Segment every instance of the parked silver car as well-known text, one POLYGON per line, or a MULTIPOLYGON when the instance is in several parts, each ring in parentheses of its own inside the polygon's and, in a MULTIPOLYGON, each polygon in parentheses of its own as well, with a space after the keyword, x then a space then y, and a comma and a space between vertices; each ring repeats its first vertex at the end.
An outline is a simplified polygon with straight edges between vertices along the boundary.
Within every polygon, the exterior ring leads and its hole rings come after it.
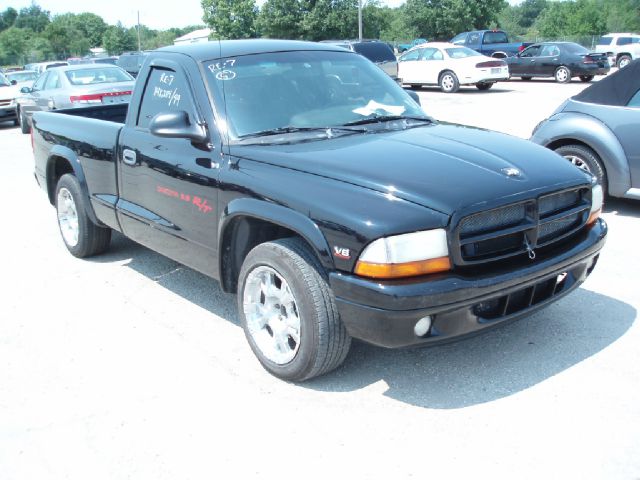
POLYGON ((580 168, 593 174, 602 186, 604 192, 612 196, 636 199, 640 200, 640 58, 587 88, 577 95, 564 102, 550 117, 539 124, 534 130, 531 140, 555 151, 580 168))
POLYGON ((33 70, 21 70, 17 71, 9 72, 5 74, 6 78, 13 84, 13 82, 21 88, 26 86, 27 87, 31 87, 38 76, 37 72, 33 70))
POLYGON ((49 69, 37 79, 31 88, 25 86, 21 90, 22 96, 17 99, 17 116, 23 133, 29 133, 31 126, 31 117, 34 111, 59 109, 129 102, 134 83, 134 78, 121 68, 114 65, 102 64, 83 64, 79 65, 66 66, 49 69))

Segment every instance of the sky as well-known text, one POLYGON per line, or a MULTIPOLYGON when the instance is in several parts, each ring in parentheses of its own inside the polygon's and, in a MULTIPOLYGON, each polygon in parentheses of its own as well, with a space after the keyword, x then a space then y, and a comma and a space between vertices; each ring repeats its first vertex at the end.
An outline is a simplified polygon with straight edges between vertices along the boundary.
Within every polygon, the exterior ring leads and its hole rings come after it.
MULTIPOLYGON (((200 0, 179 0, 174 3, 170 1, 152 0, 38 0, 35 3, 52 14, 90 12, 99 15, 109 24, 115 24, 119 21, 127 27, 134 26, 137 22, 137 15, 140 14, 140 23, 145 25, 149 28, 163 30, 174 27, 203 24, 200 0)), ((0 0, 0 12, 11 6, 17 10, 31 5, 32 0, 0 0)), ((399 6, 405 0, 383 0, 384 4, 394 7, 399 6)), ((509 4, 519 4, 521 0, 509 0, 509 4)), ((262 4, 265 0, 257 0, 258 5, 262 4)))

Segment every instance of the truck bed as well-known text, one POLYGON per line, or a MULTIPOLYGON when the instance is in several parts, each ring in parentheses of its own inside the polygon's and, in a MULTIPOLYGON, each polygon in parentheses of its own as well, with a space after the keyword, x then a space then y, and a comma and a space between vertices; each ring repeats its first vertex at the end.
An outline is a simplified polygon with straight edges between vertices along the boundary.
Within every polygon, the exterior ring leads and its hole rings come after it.
POLYGON ((122 104, 104 105, 94 106, 79 108, 61 109, 53 112, 62 114, 107 121, 124 124, 129 104, 127 103, 120 103, 122 104))

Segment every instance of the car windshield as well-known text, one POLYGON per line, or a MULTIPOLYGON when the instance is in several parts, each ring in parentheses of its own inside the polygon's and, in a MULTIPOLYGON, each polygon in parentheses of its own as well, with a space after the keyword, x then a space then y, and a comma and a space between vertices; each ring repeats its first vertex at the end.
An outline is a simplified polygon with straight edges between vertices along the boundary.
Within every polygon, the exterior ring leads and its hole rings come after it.
POLYGON ((294 51, 248 55, 205 62, 207 79, 218 98, 224 99, 229 135, 234 139, 260 135, 266 132, 283 133, 299 132, 303 130, 339 128, 368 122, 375 123, 390 122, 406 119, 428 119, 415 101, 384 72, 366 59, 352 52, 320 51, 294 51))
POLYGON ((570 43, 568 43, 564 45, 565 50, 571 54, 584 55, 591 53, 588 49, 578 44, 570 43))
POLYGON ((107 67, 103 68, 88 68, 69 70, 64 73, 72 85, 87 85, 103 83, 110 83, 130 81, 135 80, 126 72, 118 67, 107 67))
POLYGON ((445 49, 445 50, 449 57, 455 59, 459 58, 463 58, 477 56, 482 56, 478 51, 473 50, 466 47, 460 47, 458 48, 449 48, 445 49))
POLYGON ((10 86, 11 84, 9 80, 1 73, 0 74, 0 86, 10 86))

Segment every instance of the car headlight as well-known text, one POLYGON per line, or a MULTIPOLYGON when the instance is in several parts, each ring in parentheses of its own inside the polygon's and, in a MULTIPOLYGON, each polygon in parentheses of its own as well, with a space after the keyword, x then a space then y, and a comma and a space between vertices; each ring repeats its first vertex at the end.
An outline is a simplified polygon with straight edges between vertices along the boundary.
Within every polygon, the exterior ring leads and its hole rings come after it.
POLYGON ((592 195, 591 193, 592 203, 589 218, 587 222, 588 226, 594 224, 599 217, 602 211, 603 203, 603 193, 602 186, 594 182, 592 185, 592 195))
POLYGON ((442 229, 429 230, 381 238, 368 245, 361 254, 356 264, 355 274, 366 277, 386 279, 416 276, 451 270, 451 263, 449 257, 446 231, 442 229))

